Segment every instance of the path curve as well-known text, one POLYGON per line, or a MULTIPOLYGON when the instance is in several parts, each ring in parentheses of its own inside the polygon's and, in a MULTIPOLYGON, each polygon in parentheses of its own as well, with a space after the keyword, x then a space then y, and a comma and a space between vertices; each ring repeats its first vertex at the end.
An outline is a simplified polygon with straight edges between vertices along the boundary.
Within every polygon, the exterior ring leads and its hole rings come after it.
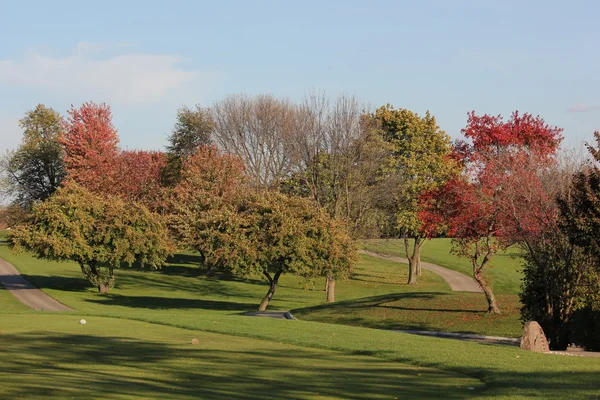
MULTIPOLYGON (((420 266, 424 269, 435 273, 443 278, 449 285, 453 291, 466 292, 482 292, 482 290, 475 280, 472 278, 459 272, 434 264, 422 261, 420 266)), ((389 256, 365 250, 360 250, 360 253, 374 257, 386 259, 397 262, 407 264, 408 262, 407 258, 389 256)))
POLYGON ((74 311, 72 309, 55 300, 23 278, 17 269, 11 264, 0 258, 0 284, 3 286, 22 303, 35 310, 42 311, 74 311))

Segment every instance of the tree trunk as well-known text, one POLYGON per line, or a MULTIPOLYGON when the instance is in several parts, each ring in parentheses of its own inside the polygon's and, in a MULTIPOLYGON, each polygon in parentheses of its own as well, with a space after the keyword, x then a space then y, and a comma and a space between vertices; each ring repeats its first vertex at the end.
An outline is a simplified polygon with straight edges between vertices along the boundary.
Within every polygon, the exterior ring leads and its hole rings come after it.
POLYGON ((473 260, 473 276, 476 281, 479 285, 483 291, 485 296, 488 303, 488 308, 487 312, 493 314, 501 314, 501 311, 497 304, 494 294, 487 281, 483 276, 482 271, 483 267, 479 268, 476 264, 476 260, 473 260))
POLYGON ((413 259, 415 260, 416 266, 416 273, 419 277, 422 273, 421 262, 420 251, 425 241, 423 238, 417 236, 414 239, 413 259))
POLYGON ((406 257, 408 261, 409 269, 409 275, 407 284, 412 285, 417 285, 417 261, 414 255, 414 248, 413 251, 413 255, 409 255, 409 246, 408 237, 404 237, 404 245, 405 249, 406 257))
POLYGON ((99 283, 98 288, 100 294, 107 294, 109 291, 110 286, 103 282, 99 283))
POLYGON ((277 286, 278 280, 282 272, 283 271, 278 271, 272 279, 268 272, 262 272, 267 278, 269 282, 269 289, 266 295, 263 299, 259 306, 258 311, 266 311, 267 307, 275 292, 277 286))
POLYGON ((327 298, 326 303, 331 303, 335 302, 335 288, 336 280, 328 277, 327 280, 327 298))
POLYGON ((114 285, 114 270, 112 267, 108 267, 109 274, 108 278, 104 279, 103 279, 102 275, 98 272, 96 268, 94 266, 93 270, 96 275, 96 277, 98 284, 98 289, 100 294, 107 294, 109 291, 114 285))

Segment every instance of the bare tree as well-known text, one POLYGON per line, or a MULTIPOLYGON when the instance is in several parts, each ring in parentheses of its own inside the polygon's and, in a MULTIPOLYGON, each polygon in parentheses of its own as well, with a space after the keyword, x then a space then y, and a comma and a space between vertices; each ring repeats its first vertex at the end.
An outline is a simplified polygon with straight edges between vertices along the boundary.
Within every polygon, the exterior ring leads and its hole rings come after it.
MULTIPOLYGON (((374 196, 378 191, 372 189, 377 184, 377 173, 385 155, 382 149, 383 141, 377 139, 377 130, 368 114, 366 106, 362 104, 353 96, 341 95, 332 101, 324 92, 312 92, 304 98, 303 102, 296 108, 296 132, 294 139, 297 163, 295 171, 295 178, 302 194, 312 198, 317 206, 327 211, 331 217, 343 220, 347 223, 351 233, 356 234, 368 219, 373 210, 374 196)), ((335 276, 326 276, 327 302, 334 302, 335 276)))
POLYGON ((290 172, 295 162, 294 156, 296 152, 292 151, 295 118, 293 105, 287 99, 278 99, 270 95, 247 96, 242 94, 230 96, 214 104, 211 110, 215 126, 213 135, 216 143, 226 152, 241 157, 246 166, 248 174, 258 188, 275 188, 290 172))

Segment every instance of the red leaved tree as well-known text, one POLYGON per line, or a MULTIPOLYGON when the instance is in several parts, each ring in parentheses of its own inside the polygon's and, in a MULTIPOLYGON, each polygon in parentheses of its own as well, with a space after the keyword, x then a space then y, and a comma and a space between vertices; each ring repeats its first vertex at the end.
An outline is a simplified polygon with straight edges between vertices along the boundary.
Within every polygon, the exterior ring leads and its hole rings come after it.
POLYGON ((116 164, 116 181, 114 187, 105 189, 127 200, 142 203, 150 209, 156 211, 164 208, 163 194, 163 190, 161 186, 161 173, 167 162, 167 158, 164 152, 136 150, 126 150, 119 153, 116 164))
POLYGON ((97 194, 104 195, 117 195, 125 200, 139 202, 156 211, 162 207, 161 172, 166 164, 166 158, 164 153, 152 151, 121 151, 118 147, 119 140, 112 122, 112 116, 109 105, 103 104, 98 105, 90 102, 84 104, 78 109, 73 107, 68 111, 69 117, 64 125, 64 131, 59 139, 64 151, 67 174, 67 180, 74 182, 97 194))
POLYGON ((515 112, 509 121, 505 121, 499 116, 477 116, 473 111, 469 116, 467 126, 462 132, 469 142, 459 142, 455 154, 461 156, 464 167, 462 176, 433 191, 424 194, 421 201, 423 208, 420 216, 423 220, 436 222, 445 221, 448 228, 448 235, 453 238, 453 252, 459 256, 468 258, 472 265, 474 278, 482 289, 488 302, 488 313, 500 313, 493 291, 483 273, 490 265, 493 256, 500 249, 521 241, 525 236, 538 234, 540 228, 539 221, 545 218, 553 218, 550 204, 554 201, 546 192, 542 183, 543 174, 552 164, 561 139, 561 130, 546 124, 541 118, 515 112))
POLYGON ((108 189, 114 187, 116 180, 116 163, 119 152, 118 147, 119 141, 116 130, 112 124, 112 114, 108 105, 89 102, 84 104, 78 109, 72 106, 59 139, 64 151, 64 160, 67 173, 67 179, 75 182, 93 192, 103 193, 108 189))

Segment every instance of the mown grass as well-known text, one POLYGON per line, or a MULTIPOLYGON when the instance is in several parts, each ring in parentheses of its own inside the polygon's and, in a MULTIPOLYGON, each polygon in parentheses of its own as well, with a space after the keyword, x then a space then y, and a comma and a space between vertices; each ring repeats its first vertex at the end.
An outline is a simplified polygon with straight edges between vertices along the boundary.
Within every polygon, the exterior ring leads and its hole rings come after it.
POLYGON ((28 307, 21 303, 8 291, 0 284, 0 311, 4 313, 21 313, 29 311, 28 307))
MULTIPOLYGON (((491 266, 484 270, 484 274, 490 283, 495 293, 502 294, 519 294, 522 276, 521 271, 521 261, 518 249, 512 247, 505 251, 496 254, 492 260, 491 266)), ((472 277, 472 269, 469 260, 457 256, 450 253, 451 245, 451 239, 445 238, 439 238, 426 241, 421 250, 421 257, 423 261, 430 262, 462 273, 472 277)), ((402 239, 374 239, 361 241, 360 246, 365 249, 376 253, 398 257, 405 257, 405 253, 402 239)))
MULTIPOLYGON (((60 301, 77 309, 77 313, 61 313, 50 315, 26 315, 23 320, 37 323, 42 328, 47 322, 39 322, 38 318, 64 318, 73 324, 59 329, 56 340, 77 333, 81 327, 76 324, 82 314, 91 321, 98 316, 121 318, 114 327, 114 336, 123 335, 134 339, 141 333, 130 325, 130 319, 191 330, 267 340, 270 347, 279 344, 334 351, 349 355, 360 355, 437 369, 481 379, 485 384, 484 388, 457 394, 463 397, 482 398, 512 398, 545 397, 552 399, 573 398, 596 398, 600 393, 597 381, 600 371, 600 359, 533 354, 514 347, 496 346, 417 336, 381 330, 310 321, 287 321, 240 316, 241 312, 255 308, 265 289, 261 281, 232 279, 218 281, 204 276, 202 270, 191 266, 192 259, 181 260, 177 266, 153 273, 131 270, 118 270, 116 287, 113 294, 101 297, 80 278, 77 266, 66 263, 48 263, 22 255, 12 256, 5 247, 0 247, 0 256, 13 264, 60 301)), ((414 293, 416 297, 432 291, 447 299, 450 293, 444 282, 434 275, 426 274, 417 289, 400 284, 407 269, 394 263, 364 257, 355 280, 338 284, 338 298, 342 301, 367 297, 414 293)), ((321 306, 325 295, 317 286, 314 291, 304 291, 301 281, 285 277, 273 303, 274 308, 300 308, 321 306)), ((81 382, 91 385, 103 378, 107 372, 102 366, 102 372, 81 382)), ((371 385, 394 385, 382 366, 382 379, 371 385)), ((39 336, 27 341, 33 346, 44 347, 44 336, 39 336)), ((220 362, 253 365, 253 359, 244 359, 243 363, 224 357, 220 362)), ((346 392, 346 398, 364 398, 355 388, 346 392)), ((17 314, 6 314, 4 321, 15 321, 15 328, 25 322, 15 320, 17 314)), ((244 376, 245 370, 236 369, 228 380, 244 376)), ((164 329, 164 340, 172 336, 166 328, 157 328, 157 336, 164 329)), ((406 315, 419 316, 419 310, 405 309, 406 315)), ((412 391, 407 377, 398 381, 412 391)), ((90 342, 96 337, 103 340, 99 331, 90 336, 90 342)), ((77 381, 67 380, 64 388, 72 387, 77 381)), ((310 375, 307 385, 312 381, 318 381, 317 375, 310 375)), ((445 391, 438 390, 437 397, 446 397, 445 391)), ((373 308, 365 307, 362 312, 368 315, 373 308)), ((229 396, 219 391, 213 398, 229 396)), ((23 353, 32 354, 34 347, 29 347, 23 353)), ((296 368, 308 368, 308 364, 297 364, 296 368)), ((123 384, 127 386, 129 377, 123 376, 123 384)), ((474 326, 481 322, 474 320, 467 324, 474 326)), ((29 325, 22 330, 36 332, 29 325)), ((67 354, 69 345, 60 347, 67 354)), ((97 368, 110 362, 106 358, 97 368)), ((260 365, 268 365, 267 361, 256 361, 260 365)), ((400 389, 397 397, 402 398, 404 391, 400 389)), ((135 355, 134 351, 130 364, 135 364, 135 355)), ((430 301, 439 302, 440 298, 432 297, 430 301)), ((168 372, 169 379, 178 372, 168 372)), ((212 398, 210 392, 203 398, 212 398)), ((98 325, 109 324, 103 320, 98 325)), ((419 380, 418 374, 411 379, 419 380)), ((282 363, 288 362, 284 355, 282 363)))
MULTIPOLYGON (((513 298, 509 296, 499 297, 504 313, 498 316, 487 316, 485 301, 482 294, 452 293, 442 278, 425 270, 417 287, 406 285, 407 268, 402 264, 363 255, 351 280, 339 282, 336 286, 336 303, 324 304, 323 282, 318 281, 308 290, 303 280, 289 275, 283 275, 276 293, 269 307, 270 310, 293 310, 293 314, 303 319, 386 329, 415 329, 457 332, 474 332, 482 334, 519 337, 521 328, 513 298)), ((143 311, 167 311, 176 316, 202 312, 233 315, 255 310, 267 288, 265 282, 258 277, 251 279, 239 279, 231 277, 207 277, 204 269, 197 266, 198 258, 192 255, 178 255, 172 260, 172 265, 160 271, 143 271, 125 268, 116 271, 116 285, 108 296, 96 296, 96 290, 88 285, 75 263, 46 262, 24 254, 15 256, 4 246, 0 245, 0 256, 13 264, 35 285, 73 309, 120 317, 129 314, 132 309, 143 311)))
POLYGON ((134 321, 88 316, 86 325, 78 325, 76 316, 40 315, 32 316, 0 315, 0 348, 4 349, 0 362, 0 398, 63 398, 144 399, 153 398, 186 399, 236 398, 253 399, 275 398, 304 399, 318 398, 333 399, 361 398, 370 399, 391 399, 402 393, 403 398, 436 398, 441 390, 450 398, 460 398, 472 388, 479 390, 484 386, 478 379, 454 373, 365 356, 295 346, 267 341, 199 331, 194 331, 134 321), (198 339, 198 344, 192 344, 192 339, 198 339))
POLYGON ((499 295, 497 299, 502 312, 499 316, 486 313, 487 302, 481 293, 405 292, 344 301, 331 304, 293 310, 293 315, 302 319, 321 322, 332 322, 355 326, 396 330, 421 330, 478 334, 511 337, 521 337, 522 328, 519 318, 520 304, 516 295, 499 295))

